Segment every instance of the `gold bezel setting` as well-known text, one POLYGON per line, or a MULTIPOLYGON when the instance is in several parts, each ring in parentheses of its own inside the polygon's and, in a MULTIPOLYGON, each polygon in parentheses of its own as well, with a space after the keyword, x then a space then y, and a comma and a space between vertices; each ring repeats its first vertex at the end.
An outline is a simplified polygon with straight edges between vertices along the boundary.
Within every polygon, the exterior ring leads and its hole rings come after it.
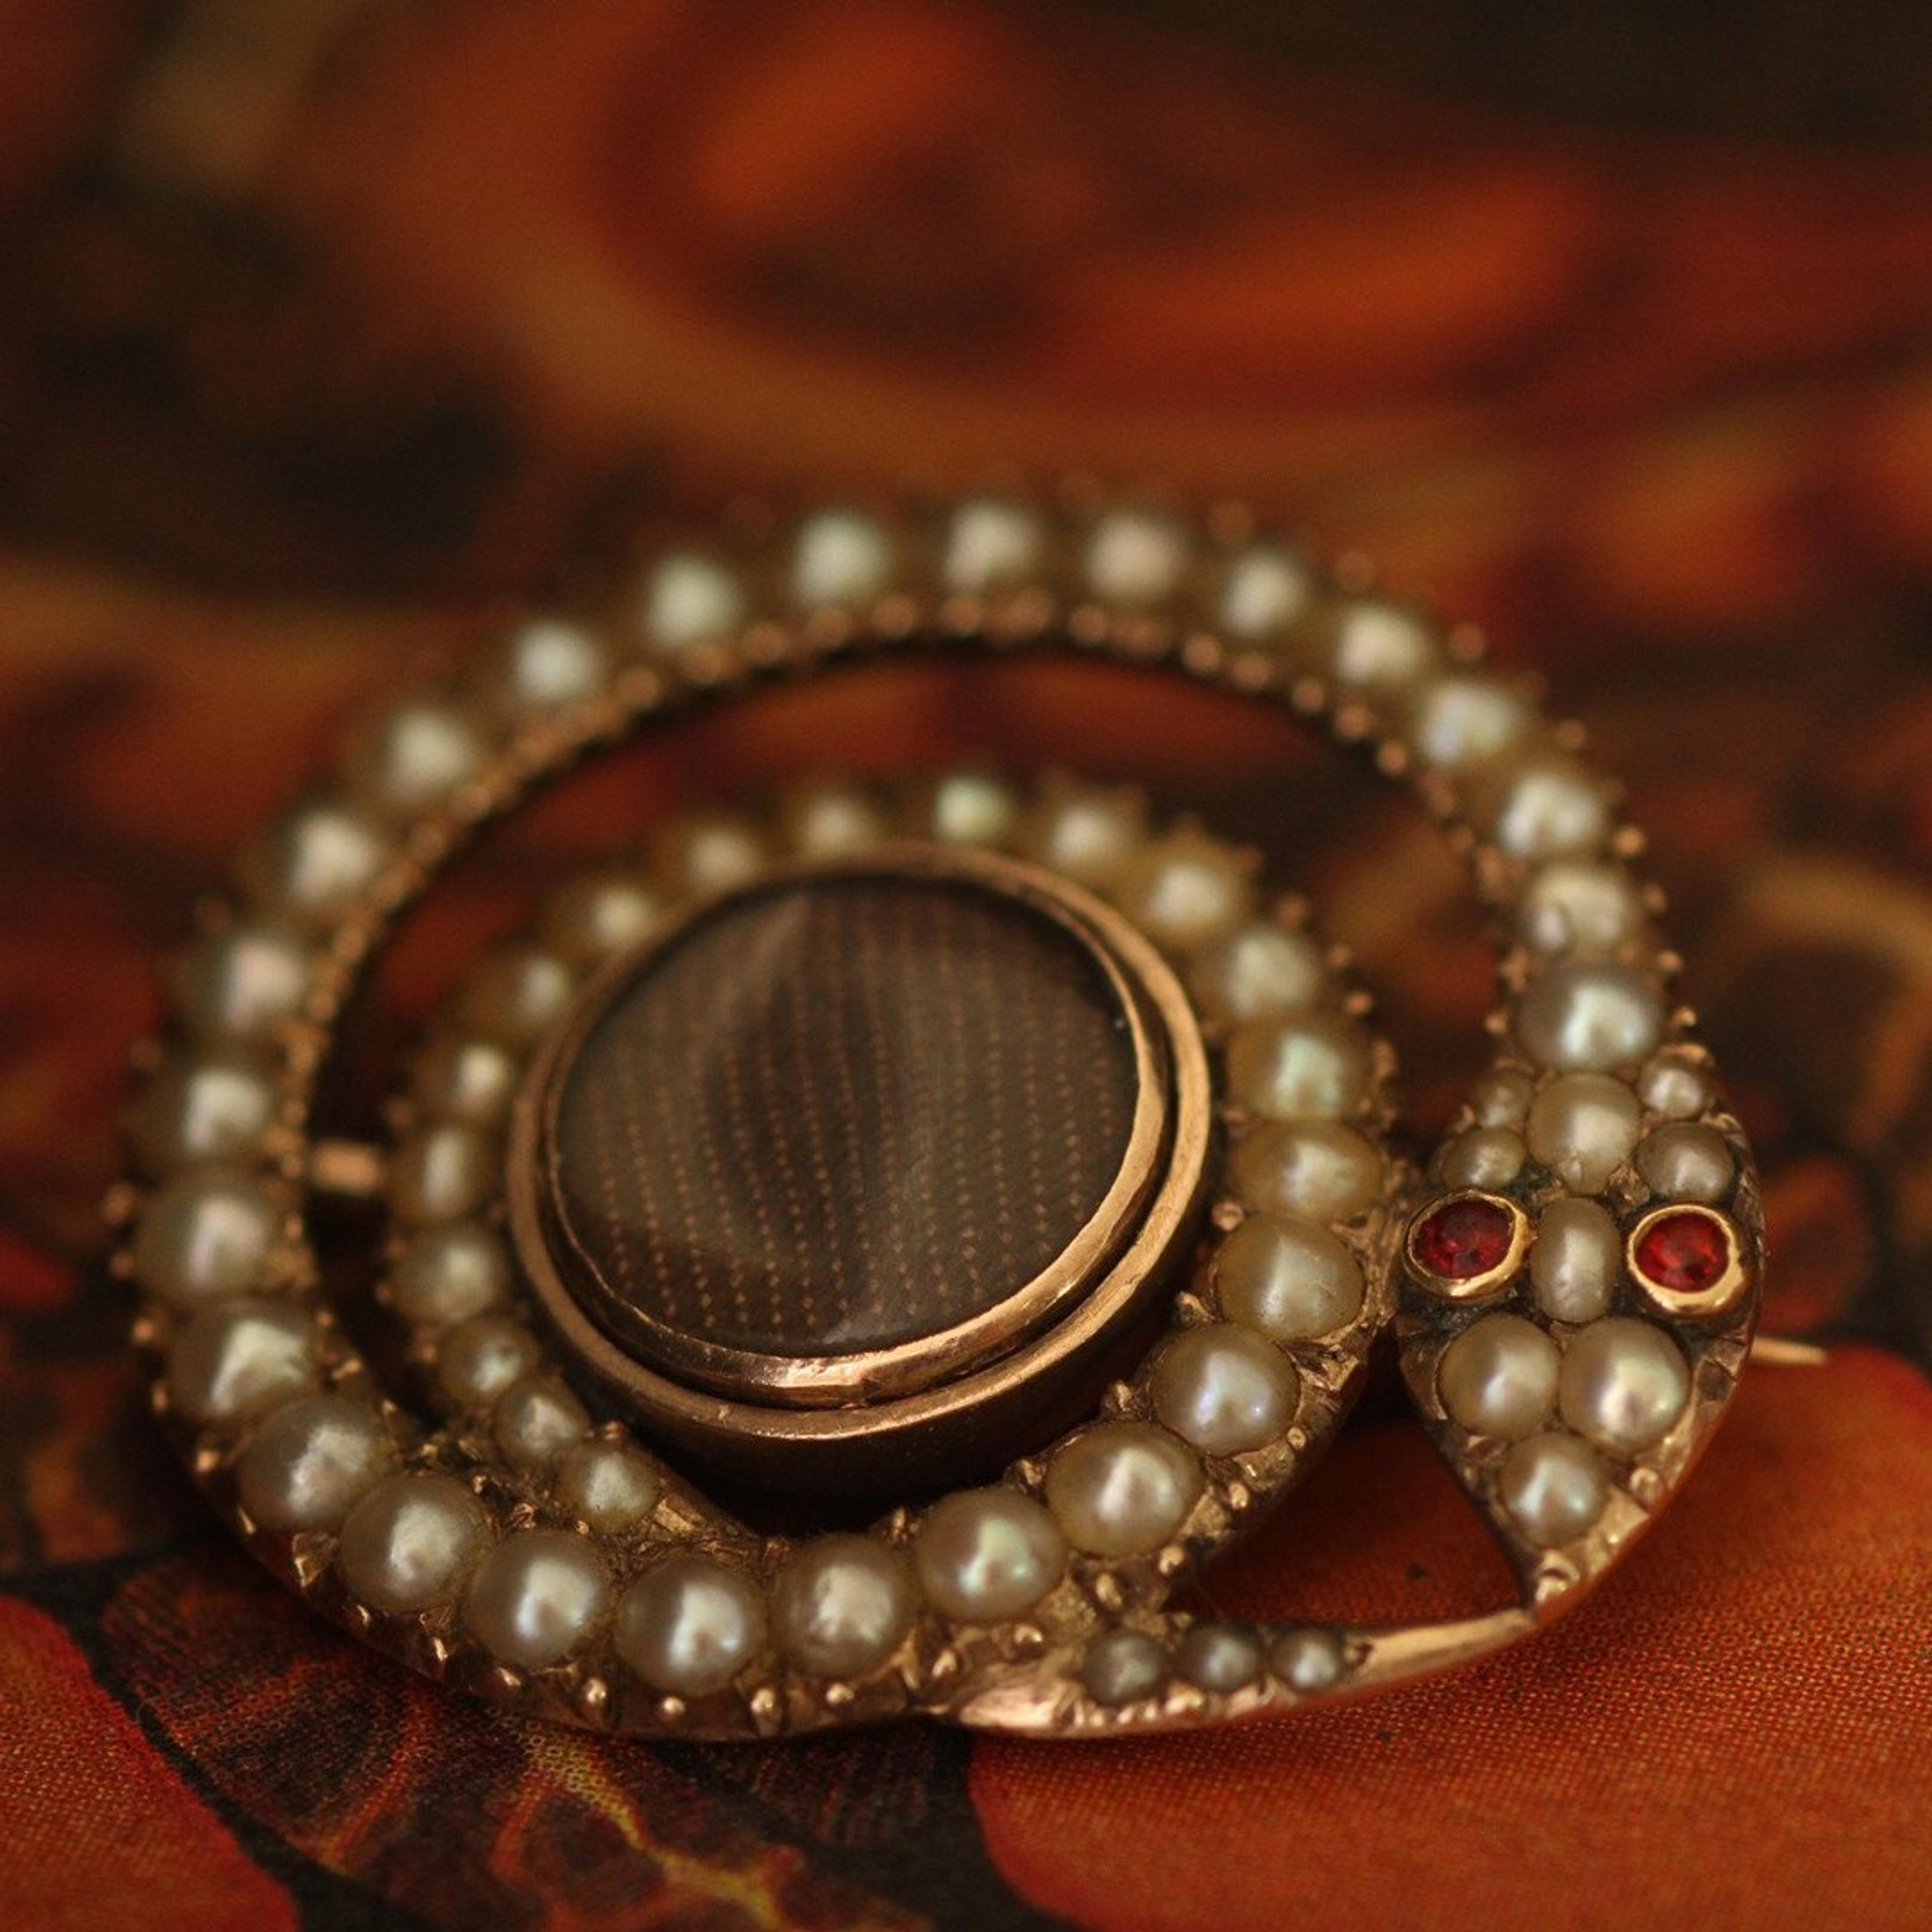
POLYGON ((511 1220, 526 1272, 556 1276, 561 1241, 604 1306, 617 1299, 590 1258, 560 1222, 557 1205, 558 1116, 566 1081, 610 1002, 699 923, 779 888, 872 879, 958 883, 1003 894, 1050 919, 1081 944, 1108 984, 1131 1042, 1136 1097, 1130 1136, 1114 1178, 1087 1222, 1051 1266, 988 1310, 900 1345, 844 1353, 762 1354, 696 1340, 626 1307, 608 1323, 615 1339, 683 1381, 766 1406, 816 1409, 882 1400, 947 1381, 1028 1341, 1113 1264, 1142 1223, 1177 1139, 1188 1143, 1195 1173, 1181 1184, 1190 1193, 1201 1185, 1209 1104, 1207 1071, 1184 994, 1160 956, 1097 899, 1048 873, 998 854, 894 842, 858 855, 782 863, 670 920, 637 951, 616 959, 581 992, 573 1013, 541 1051, 512 1108, 508 1162, 511 1220))
POLYGON ((1678 1202, 1662 1204, 1643 1214, 1630 1228, 1625 1244, 1626 1265, 1642 1294, 1664 1314, 1678 1319, 1702 1320, 1724 1314, 1736 1307, 1750 1289, 1752 1277, 1744 1261, 1738 1228, 1728 1216, 1701 1203, 1678 1202), (1640 1257, 1644 1242, 1656 1228, 1679 1216, 1703 1222, 1715 1232, 1724 1251, 1724 1262, 1714 1278, 1703 1287, 1695 1290, 1673 1288, 1652 1274, 1640 1257))
POLYGON ((1514 1199, 1480 1190, 1469 1188, 1433 1198, 1410 1220, 1404 1244, 1404 1259, 1411 1276, 1430 1293, 1447 1301, 1464 1303, 1486 1300, 1502 1292, 1518 1275, 1527 1258, 1534 1235, 1528 1217, 1514 1199), (1433 1268, 1420 1252, 1430 1225, 1466 1205, 1489 1210, 1505 1224, 1498 1258, 1467 1274, 1433 1268))

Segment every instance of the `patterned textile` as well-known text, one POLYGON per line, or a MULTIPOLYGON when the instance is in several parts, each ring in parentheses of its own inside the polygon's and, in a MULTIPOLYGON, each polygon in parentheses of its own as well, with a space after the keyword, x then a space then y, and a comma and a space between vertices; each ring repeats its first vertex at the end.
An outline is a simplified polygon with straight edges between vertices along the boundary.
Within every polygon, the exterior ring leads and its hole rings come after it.
MULTIPOLYGON (((1093 1928, 1922 1927, 1932 1905, 1932 40, 1892 8, 1510 6, 1482 29, 1452 0, 1315 4, 763 0, 0 0, 0 1925, 28 1928, 1093 1928), (1830 1342, 1826 1366, 1754 1370, 1706 1466, 1650 1541, 1563 1628, 1462 1678, 1242 1732, 1058 1748, 914 1726, 757 1748, 636 1746, 512 1723, 408 1677, 308 1616, 216 1526, 152 1429, 98 1232, 128 1041, 152 1020, 150 968, 238 841, 399 667, 446 658, 506 593, 538 594, 641 517, 705 510, 744 488, 821 492, 978 480, 996 464, 1255 494, 1490 628, 1503 661, 1544 669, 1650 828, 1698 1003, 1765 1161, 1774 1262, 1767 1325, 1830 1342)), ((819 765, 884 769, 966 752, 1134 776, 1259 844, 1314 892, 1383 997, 1418 1121, 1438 1122, 1474 1055, 1490 964, 1457 875, 1417 819, 1275 721, 1087 667, 898 670, 760 702, 648 748, 536 813, 393 962, 365 1030, 391 1046, 448 979, 446 958, 562 862, 692 800, 819 765)), ((1432 1617, 1498 1600, 1507 1580, 1417 1430, 1384 1402, 1210 1588, 1229 1614, 1432 1617)))

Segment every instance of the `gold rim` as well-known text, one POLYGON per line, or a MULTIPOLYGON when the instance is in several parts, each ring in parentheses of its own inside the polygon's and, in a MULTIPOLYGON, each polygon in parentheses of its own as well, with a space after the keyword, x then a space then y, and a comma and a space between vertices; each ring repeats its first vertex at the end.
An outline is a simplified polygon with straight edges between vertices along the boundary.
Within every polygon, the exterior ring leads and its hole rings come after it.
POLYGON ((1533 1228, 1522 1208, 1510 1198, 1474 1188, 1453 1192, 1431 1199, 1411 1220, 1404 1238, 1404 1261, 1412 1276, 1432 1294, 1450 1302, 1472 1302, 1498 1295, 1520 1271, 1534 1239, 1533 1228), (1510 1238, 1504 1258, 1492 1268, 1471 1277, 1444 1276, 1430 1268, 1418 1256, 1415 1246, 1420 1227, 1433 1216, 1463 1202, 1478 1202, 1504 1210, 1510 1221, 1510 1238))
POLYGON ((1744 1259, 1736 1228, 1727 1216, 1711 1208, 1695 1203, 1666 1203, 1646 1213, 1632 1226, 1625 1243, 1625 1259, 1629 1274, 1644 1297, 1662 1312, 1681 1318, 1702 1318, 1729 1312, 1744 1297, 1750 1285, 1750 1272, 1744 1259), (1678 1216, 1692 1216, 1715 1226, 1724 1244, 1726 1264, 1718 1279, 1704 1290, 1675 1290, 1648 1276, 1638 1262, 1639 1247, 1648 1232, 1661 1220, 1678 1216))
POLYGON ((909 842, 881 844, 855 858, 776 864, 747 884, 697 904, 645 944, 599 972, 581 994, 572 1017, 534 1061, 512 1109, 506 1178, 509 1224, 520 1262, 547 1316, 573 1355, 626 1408, 684 1446, 755 1469, 802 1445, 866 1444, 885 1436, 967 1430, 978 1411, 1011 1417, 1022 1392, 1046 1382, 1038 1406, 1051 1410, 1052 1388, 1106 1351, 1159 1288, 1193 1224, 1205 1184, 1214 1118, 1210 1071, 1192 1006, 1165 959, 1130 923, 1092 894, 1042 868, 1002 855, 909 842), (558 1212, 556 1132, 562 1090, 584 1042, 616 994, 702 920, 779 886, 801 881, 908 878, 972 883, 1042 913, 1078 941, 1104 975, 1130 1029, 1137 1090, 1128 1139, 1114 1180, 1096 1210, 1052 1265, 988 1310, 934 1333, 882 1349, 778 1357, 709 1342, 674 1329, 622 1300, 604 1280, 558 1212))

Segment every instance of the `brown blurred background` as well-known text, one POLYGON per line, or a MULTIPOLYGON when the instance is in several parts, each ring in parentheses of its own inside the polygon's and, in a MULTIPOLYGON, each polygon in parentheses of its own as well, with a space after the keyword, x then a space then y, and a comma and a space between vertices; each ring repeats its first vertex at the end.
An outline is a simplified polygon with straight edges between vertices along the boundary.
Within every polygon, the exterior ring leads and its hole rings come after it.
POLYGON ((1905 0, 1445 4, 870 0, 809 8, 670 0, 94 0, 77 8, 5 0, 0 514, 37 549, 263 593, 438 594, 530 581, 610 505, 782 478, 819 489, 1073 466, 1279 497, 1324 530, 1542 639, 1754 634, 1921 589, 1932 544, 1932 38, 1905 0))

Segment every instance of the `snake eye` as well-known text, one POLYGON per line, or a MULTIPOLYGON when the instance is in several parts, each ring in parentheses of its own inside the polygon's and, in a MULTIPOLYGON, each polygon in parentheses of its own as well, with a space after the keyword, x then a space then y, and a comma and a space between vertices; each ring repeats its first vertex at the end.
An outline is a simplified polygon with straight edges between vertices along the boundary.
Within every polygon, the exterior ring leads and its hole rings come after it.
POLYGON ((1531 1242, 1528 1220, 1519 1204, 1504 1196, 1474 1191, 1454 1194, 1426 1208, 1412 1221, 1406 1249, 1410 1270, 1431 1292, 1450 1300, 1483 1299, 1502 1290, 1517 1271, 1531 1242))
POLYGON ((1663 1312, 1672 1316, 1699 1317, 1720 1314, 1736 1305, 1750 1285, 1736 1225, 1726 1215, 1700 1204, 1675 1204, 1652 1210, 1633 1226, 1628 1244, 1628 1264, 1633 1276, 1648 1298, 1663 1312))

